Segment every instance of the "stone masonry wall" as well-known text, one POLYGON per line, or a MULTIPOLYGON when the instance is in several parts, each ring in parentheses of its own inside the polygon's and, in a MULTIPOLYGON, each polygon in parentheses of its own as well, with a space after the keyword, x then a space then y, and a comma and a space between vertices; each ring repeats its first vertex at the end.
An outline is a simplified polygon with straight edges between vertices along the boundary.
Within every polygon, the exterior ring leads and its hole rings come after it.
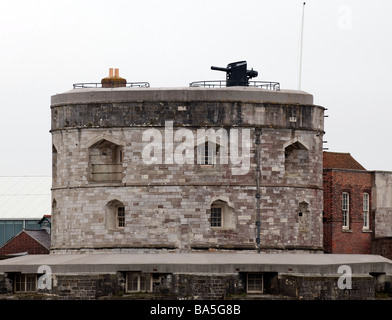
POLYGON ((169 293, 175 297, 183 299, 207 299, 209 300, 224 299, 233 294, 243 293, 245 289, 244 285, 240 280, 237 274, 174 274, 170 275, 165 275, 161 284, 154 286, 154 291, 158 293, 169 293))
POLYGON ((380 255, 385 257, 389 259, 392 259, 392 237, 387 237, 385 238, 376 238, 372 243, 372 254, 380 255))
MULTIPOLYGON (((176 273, 172 274, 154 274, 153 287, 152 292, 136 292, 132 293, 126 292, 125 272, 118 272, 114 274, 53 274, 52 289, 38 290, 33 296, 37 299, 84 300, 109 299, 160 299, 219 300, 242 296, 247 300, 246 274, 239 273, 233 274, 176 273)), ((281 274, 271 277, 264 285, 264 293, 299 300, 374 300, 376 293, 391 293, 391 276, 379 275, 379 279, 370 275, 366 276, 353 275, 351 282, 351 289, 339 289, 338 284, 339 276, 294 274, 281 274)), ((11 279, 0 273, 0 300, 3 296, 8 299, 19 299, 18 295, 13 292, 11 279)), ((252 299, 263 299, 263 295, 252 294, 252 299)))
POLYGON ((148 250, 160 249, 186 251, 214 248, 227 249, 254 250, 256 234, 256 165, 255 128, 261 128, 260 163, 261 246, 265 249, 289 249, 322 250, 322 150, 323 108, 310 105, 229 101, 218 102, 192 101, 165 101, 164 92, 159 92, 161 102, 117 102, 57 104, 52 106, 53 175, 52 252, 101 250, 110 249, 117 251, 148 250), (218 137, 215 143, 220 144, 217 164, 211 165, 197 164, 198 130, 225 131, 229 140, 238 133, 239 148, 233 151, 228 148, 228 162, 219 161, 225 145, 218 137), (121 157, 120 172, 116 173, 116 181, 93 181, 91 163, 92 147, 110 147, 110 154, 121 157), (194 148, 193 161, 184 164, 175 162, 173 154, 184 141, 184 129, 191 137, 194 148), (125 228, 113 228, 109 220, 108 205, 115 202, 123 204, 125 209, 125 228), (210 226, 211 205, 217 202, 224 203, 226 207, 223 218, 227 223, 218 229, 210 226), (232 161, 236 150, 239 157, 249 150, 249 163, 232 161), (153 142, 156 148, 147 155, 159 163, 146 163, 146 145, 153 142), (159 139, 146 136, 147 130, 156 134, 159 139), (244 144, 242 139, 248 135, 250 139, 244 144), (233 169, 243 168, 240 174, 233 169))
POLYGON ((300 300, 371 300, 375 298, 376 279, 371 276, 352 276, 352 289, 340 289, 337 284, 339 277, 333 276, 301 275, 280 274, 278 284, 279 288, 278 290, 280 294, 293 297, 300 300))
MULTIPOLYGON (((56 205, 53 214, 52 249, 68 248, 139 247, 152 245, 160 247, 177 248, 189 250, 192 245, 222 246, 230 247, 237 246, 254 247, 255 231, 254 227, 256 210, 254 172, 254 148, 250 149, 252 161, 249 172, 245 175, 233 176, 228 168, 193 165, 161 164, 147 165, 139 158, 142 151, 141 130, 131 129, 122 129, 117 132, 99 129, 89 130, 71 130, 53 134, 53 142, 57 149, 57 181, 52 192, 56 205), (121 183, 98 183, 89 181, 88 173, 88 144, 101 138, 124 142, 123 178, 121 183), (210 205, 217 200, 225 201, 235 212, 235 226, 227 229, 212 229, 209 221, 210 205), (126 227, 121 230, 108 230, 106 224, 106 215, 105 206, 112 200, 121 201, 125 206, 126 227)), ((261 155, 262 171, 261 175, 262 245, 266 247, 311 247, 316 248, 322 246, 321 228, 322 198, 318 152, 320 145, 312 145, 308 133, 296 133, 311 146, 307 172, 285 173, 284 144, 291 141, 291 131, 282 131, 278 140, 276 130, 264 130, 262 137, 262 146, 261 155), (308 203, 308 211, 299 216, 301 202, 308 203)))
POLYGON ((8 277, 7 274, 0 274, 0 294, 8 294, 12 293, 13 289, 12 282, 8 277))
POLYGON ((64 300, 70 299, 73 300, 82 300, 96 299, 103 296, 116 295, 125 292, 125 281, 121 273, 113 274, 90 274, 92 273, 83 275, 81 274, 69 275, 65 274, 61 275, 54 275, 53 284, 53 288, 50 293, 64 300))
POLYGON ((373 180, 372 199, 373 197, 372 207, 375 217, 375 238, 379 238, 392 237, 392 172, 379 172, 377 171, 373 173, 373 180))

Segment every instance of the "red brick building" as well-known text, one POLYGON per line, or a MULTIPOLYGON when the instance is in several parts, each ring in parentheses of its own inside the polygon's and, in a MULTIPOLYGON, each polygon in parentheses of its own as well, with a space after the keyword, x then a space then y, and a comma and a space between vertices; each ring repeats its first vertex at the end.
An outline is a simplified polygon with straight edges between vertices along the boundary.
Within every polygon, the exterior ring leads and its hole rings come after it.
POLYGON ((344 153, 324 152, 323 157, 324 210, 323 221, 324 251, 330 253, 371 254, 374 228, 374 220, 371 209, 372 181, 372 172, 367 170, 360 164, 348 153, 344 153))
POLYGON ((6 256, 6 255, 26 253, 27 254, 50 254, 50 236, 47 231, 42 229, 38 230, 29 230, 23 229, 20 233, 16 235, 3 245, 0 249, 0 255, 6 256))

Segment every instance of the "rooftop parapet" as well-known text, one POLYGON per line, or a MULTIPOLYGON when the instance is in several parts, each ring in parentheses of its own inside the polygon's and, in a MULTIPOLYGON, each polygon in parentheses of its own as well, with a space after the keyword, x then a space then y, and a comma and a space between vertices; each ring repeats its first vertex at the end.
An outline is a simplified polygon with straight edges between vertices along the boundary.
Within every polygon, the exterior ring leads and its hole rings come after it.
POLYGON ((140 102, 175 101, 179 102, 202 101, 206 102, 219 101, 223 102, 236 101, 240 101, 243 103, 263 103, 268 102, 273 103, 313 105, 313 95, 303 91, 293 90, 268 90, 257 87, 218 87, 210 88, 195 86, 188 87, 162 88, 140 87, 107 88, 85 87, 81 87, 55 95, 51 97, 51 103, 52 107, 57 105, 77 103, 117 102, 140 102))
POLYGON ((102 79, 100 83, 77 83, 73 84, 73 88, 75 89, 96 88, 107 88, 128 87, 148 87, 150 86, 148 82, 127 82, 127 80, 119 76, 119 70, 118 68, 112 69, 114 68, 109 68, 109 76, 102 79))

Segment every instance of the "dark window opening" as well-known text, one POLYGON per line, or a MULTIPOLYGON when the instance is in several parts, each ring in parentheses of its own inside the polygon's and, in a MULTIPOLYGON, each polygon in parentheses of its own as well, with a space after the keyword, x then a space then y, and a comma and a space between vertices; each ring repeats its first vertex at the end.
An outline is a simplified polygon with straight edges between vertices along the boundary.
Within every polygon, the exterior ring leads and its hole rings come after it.
POLYGON ((21 274, 17 273, 19 274, 15 274, 14 281, 14 288, 15 292, 33 292, 37 291, 37 275, 35 274, 21 274))
POLYGON ((260 293, 267 294, 265 293, 271 294, 276 293, 277 281, 278 272, 255 272, 253 273, 246 273, 246 287, 247 293, 253 293, 262 294, 260 293))

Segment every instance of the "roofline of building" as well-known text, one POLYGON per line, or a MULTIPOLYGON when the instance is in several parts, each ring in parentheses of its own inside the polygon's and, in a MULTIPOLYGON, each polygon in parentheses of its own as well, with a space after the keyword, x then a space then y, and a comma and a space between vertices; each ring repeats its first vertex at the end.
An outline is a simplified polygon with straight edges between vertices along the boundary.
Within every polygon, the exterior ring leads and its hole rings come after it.
POLYGON ((0 221, 3 220, 35 220, 40 221, 42 218, 42 216, 38 217, 2 217, 0 214, 0 221))
MULTIPOLYGON (((49 247, 44 244, 38 239, 33 237, 27 232, 26 231, 33 231, 48 232, 44 229, 25 229, 21 230, 26 232, 26 234, 45 248, 49 250, 50 252, 50 245, 49 243, 49 247)), ((48 233, 49 237, 51 236, 48 233)))
MULTIPOLYGON (((75 89, 62 93, 51 96, 51 108, 60 105, 71 104, 108 102, 138 102, 142 101, 146 102, 167 101, 176 101, 181 102, 194 101, 237 101, 255 103, 273 102, 280 103, 292 103, 306 105, 313 105, 313 95, 303 91, 297 90, 286 90, 274 91, 251 87, 231 87, 215 88, 193 87, 183 87, 135 88, 124 87, 120 88, 99 88, 75 89)), ((319 105, 318 107, 325 109, 319 105)))
POLYGON ((373 170, 372 172, 376 173, 387 174, 392 174, 392 171, 378 170, 373 170))
POLYGON ((370 271, 388 274, 392 274, 392 261, 384 257, 377 255, 347 254, 333 254, 265 253, 261 254, 247 253, 162 253, 158 254, 72 254, 28 255, 0 261, 0 273, 13 272, 36 273, 40 265, 49 265, 53 274, 94 273, 111 273, 133 271, 138 271, 150 273, 219 273, 256 272, 276 272, 284 274, 290 273, 295 274, 309 274, 338 275, 338 268, 342 265, 351 265, 353 274, 362 275, 368 275, 370 271))
POLYGON ((333 171, 346 172, 363 173, 370 173, 373 172, 368 170, 352 169, 336 168, 323 168, 323 171, 333 171))
POLYGON ((42 242, 37 239, 33 237, 27 232, 25 231, 40 231, 42 230, 46 232, 46 230, 42 229, 25 229, 25 228, 20 231, 20 232, 16 234, 4 243, 0 248, 2 248, 7 245, 7 244, 13 240, 18 236, 24 232, 32 239, 39 243, 41 245, 45 248, 49 250, 50 250, 50 247, 48 247, 42 243, 42 242))
POLYGON ((323 168, 323 171, 337 171, 348 172, 365 173, 375 173, 388 174, 392 174, 392 171, 376 170, 368 170, 352 169, 334 168, 323 168))

